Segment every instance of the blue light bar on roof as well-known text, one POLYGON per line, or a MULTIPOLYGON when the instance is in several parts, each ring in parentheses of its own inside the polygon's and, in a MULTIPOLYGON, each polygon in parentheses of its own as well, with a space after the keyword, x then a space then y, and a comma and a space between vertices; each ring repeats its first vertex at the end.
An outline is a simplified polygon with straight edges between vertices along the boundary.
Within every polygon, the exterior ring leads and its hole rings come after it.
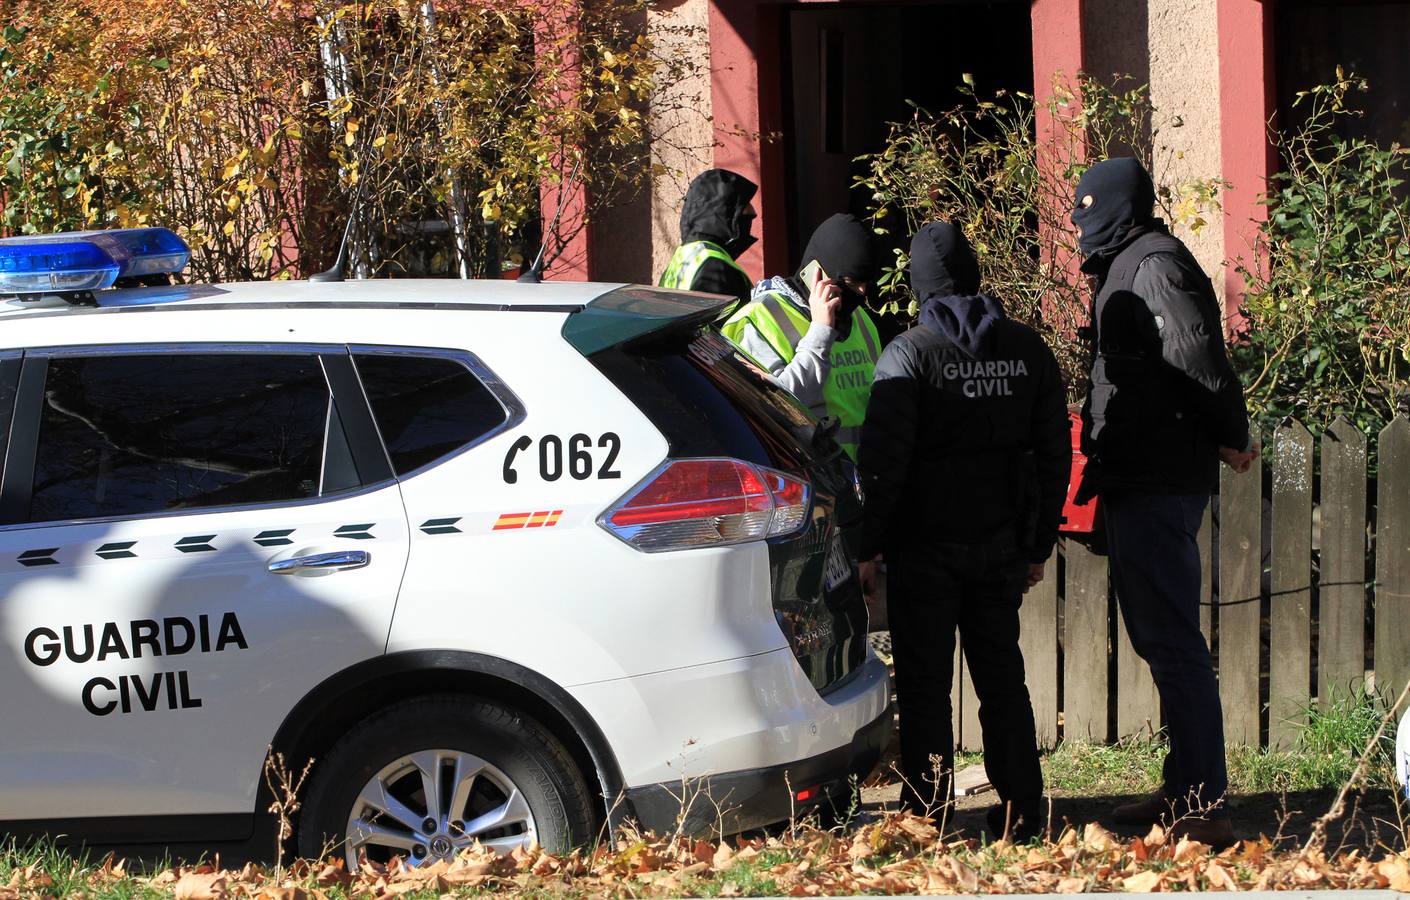
POLYGON ((178 272, 185 268, 190 256, 189 248, 176 234, 167 228, 151 227, 74 233, 106 250, 119 266, 119 278, 178 272))
POLYGON ((119 275, 119 265, 101 247, 85 241, 48 241, 24 244, 0 240, 0 293, 21 294, 90 291, 100 290, 111 286, 119 275))
POLYGON ((103 231, 83 231, 0 239, 0 294, 38 294, 95 291, 110 287, 117 279, 180 272, 189 261, 189 249, 177 235, 165 228, 134 228, 103 231))

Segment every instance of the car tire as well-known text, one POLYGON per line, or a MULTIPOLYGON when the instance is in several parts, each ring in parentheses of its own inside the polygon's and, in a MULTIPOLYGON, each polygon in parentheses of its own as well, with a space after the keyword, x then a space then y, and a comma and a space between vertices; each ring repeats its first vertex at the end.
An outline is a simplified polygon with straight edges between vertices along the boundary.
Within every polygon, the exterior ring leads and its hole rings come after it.
POLYGON ((339 741, 315 769, 298 827, 298 851, 302 857, 315 860, 331 850, 343 855, 351 869, 362 855, 382 861, 397 854, 410 864, 453 856, 476 838, 502 851, 531 841, 552 852, 563 852, 586 843, 593 836, 594 804, 580 770, 560 741, 534 720, 515 709, 469 696, 435 695, 400 702, 366 718, 339 741), (424 799, 430 784, 423 773, 434 769, 440 809, 429 809, 424 799), (509 825, 471 835, 477 823, 493 823, 497 811, 509 825), (461 802, 457 786, 467 784, 468 802, 461 802), (423 817, 420 831, 409 831, 418 816, 423 817), (436 814, 435 831, 429 813, 436 814))

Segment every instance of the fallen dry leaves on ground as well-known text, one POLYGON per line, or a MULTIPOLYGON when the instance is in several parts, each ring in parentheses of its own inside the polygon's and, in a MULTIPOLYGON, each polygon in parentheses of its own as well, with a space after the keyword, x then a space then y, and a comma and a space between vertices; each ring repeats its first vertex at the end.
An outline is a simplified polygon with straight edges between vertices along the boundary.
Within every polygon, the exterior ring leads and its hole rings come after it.
MULTIPOLYGON (((706 890, 727 897, 765 890, 786 896, 913 893, 1036 892, 1376 888, 1410 891, 1410 853, 1386 851, 1369 857, 1358 850, 1328 856, 1317 850, 1277 849, 1267 840, 1244 841, 1220 853, 1188 840, 1171 840, 1157 827, 1143 838, 1120 838, 1096 825, 1064 830, 1054 842, 1024 845, 945 839, 929 820, 899 813, 862 826, 849 834, 808 829, 780 838, 710 841, 629 836, 594 851, 557 856, 537 849, 521 849, 502 857, 476 846, 453 860, 410 868, 400 863, 364 866, 351 875, 340 861, 296 864, 277 879, 269 869, 252 865, 229 871, 214 865, 175 868, 136 878, 112 858, 90 869, 70 896, 105 892, 123 880, 183 900, 254 898, 261 900, 319 900, 332 894, 388 898, 410 895, 443 897, 464 891, 516 893, 526 891, 620 897, 691 895, 706 890)), ((16 872, 0 890, 0 899, 56 894, 56 879, 37 865, 16 872)))

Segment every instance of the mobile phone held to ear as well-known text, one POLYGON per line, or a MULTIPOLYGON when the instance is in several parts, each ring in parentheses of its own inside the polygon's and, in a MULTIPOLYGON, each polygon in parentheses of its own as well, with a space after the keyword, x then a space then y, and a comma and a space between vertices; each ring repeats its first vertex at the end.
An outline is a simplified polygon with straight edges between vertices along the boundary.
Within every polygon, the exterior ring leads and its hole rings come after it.
POLYGON ((804 267, 800 273, 801 280, 805 289, 811 290, 813 283, 819 276, 824 280, 828 280, 828 276, 817 260, 812 260, 804 267))

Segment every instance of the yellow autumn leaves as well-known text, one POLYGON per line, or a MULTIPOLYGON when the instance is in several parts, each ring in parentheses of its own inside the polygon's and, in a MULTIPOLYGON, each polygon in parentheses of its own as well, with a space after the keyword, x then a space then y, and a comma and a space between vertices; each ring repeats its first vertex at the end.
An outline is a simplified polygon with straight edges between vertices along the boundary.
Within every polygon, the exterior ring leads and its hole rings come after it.
POLYGON ((54 894, 59 881, 86 894, 148 893, 190 900, 249 897, 309 900, 332 897, 459 896, 520 895, 630 897, 903 894, 1045 893, 1347 889, 1410 890, 1410 859, 1404 852, 1297 848, 1263 839, 1241 842, 1221 852, 1187 839, 1172 839, 1158 828, 1141 838, 1118 837, 1095 825, 1063 829, 1050 842, 1019 845, 1001 841, 986 843, 943 835, 930 820, 903 814, 887 816, 848 833, 803 827, 776 837, 715 841, 622 834, 592 850, 559 855, 532 846, 501 856, 477 845, 450 859, 410 868, 397 859, 388 864, 364 863, 354 875, 340 861, 298 862, 279 873, 253 864, 232 870, 208 863, 134 875, 122 862, 110 858, 93 867, 52 872, 62 858, 15 868, 8 884, 0 883, 0 898, 54 894))
MULTIPOLYGON (((429 219, 461 223, 471 272, 498 272, 502 256, 524 226, 537 221, 542 186, 560 183, 581 155, 603 148, 646 157, 647 124, 641 115, 656 84, 654 50, 642 30, 644 0, 604 0, 600 3, 439 0, 429 5, 392 0, 305 3, 290 0, 76 0, 65 4, 23 4, 0 13, 0 69, 7 87, 0 99, 0 190, 6 197, 0 225, 14 233, 158 223, 176 228, 193 247, 192 275, 218 280, 285 276, 324 265, 335 251, 352 198, 361 191, 364 254, 374 268, 404 269, 400 256, 429 219)), ((607 204, 645 175, 636 166, 586 164, 581 178, 596 204, 607 204)))

